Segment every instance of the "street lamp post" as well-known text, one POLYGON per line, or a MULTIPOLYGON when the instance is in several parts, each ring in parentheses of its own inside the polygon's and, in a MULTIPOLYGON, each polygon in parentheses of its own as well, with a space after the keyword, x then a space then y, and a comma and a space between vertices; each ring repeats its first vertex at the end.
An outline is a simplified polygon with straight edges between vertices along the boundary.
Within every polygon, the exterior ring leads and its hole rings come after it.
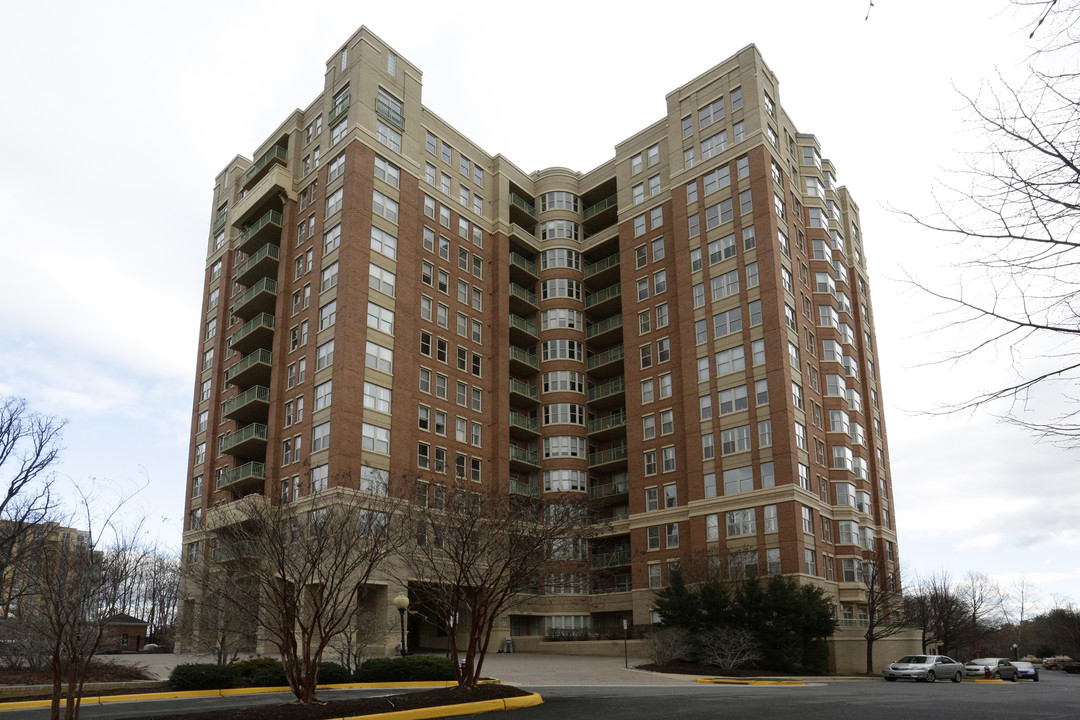
POLYGON ((405 618, 410 602, 409 598, 404 593, 400 593, 393 601, 399 612, 401 628, 401 655, 404 656, 407 654, 405 618))
POLYGON ((1018 644, 1014 643, 1012 644, 1012 648, 1014 655, 1014 660, 1018 660, 1018 644))

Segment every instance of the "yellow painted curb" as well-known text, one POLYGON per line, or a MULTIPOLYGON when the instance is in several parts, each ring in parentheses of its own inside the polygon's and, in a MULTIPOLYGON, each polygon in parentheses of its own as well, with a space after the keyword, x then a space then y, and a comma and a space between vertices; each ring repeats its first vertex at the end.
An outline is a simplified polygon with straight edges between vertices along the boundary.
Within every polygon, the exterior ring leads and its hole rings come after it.
POLYGON ((362 720, 366 718, 378 718, 378 720, 428 720, 439 718, 477 714, 486 712, 507 710, 535 706, 543 703, 542 697, 535 692, 528 695, 500 700, 492 700, 458 704, 361 716, 351 716, 338 720, 362 720))
MULTIPOLYGON (((289 685, 280 687, 241 688, 195 691, 169 691, 165 692, 87 697, 82 698, 80 705, 87 705, 144 700, 177 699, 199 697, 228 696, 285 692, 291 692, 289 685)), ((440 687, 455 687, 459 684, 455 681, 411 681, 405 682, 370 683, 347 683, 323 685, 316 686, 318 690, 341 689, 358 689, 440 687)), ((49 707, 51 703, 50 699, 30 701, 0 702, 0 712, 7 710, 49 707)), ((61 707, 66 706, 66 699, 61 699, 61 707)))
POLYGON ((724 684, 747 685, 764 685, 803 686, 807 685, 804 681, 790 680, 755 680, 749 679, 745 680, 714 678, 698 678, 696 682, 706 684, 724 684))

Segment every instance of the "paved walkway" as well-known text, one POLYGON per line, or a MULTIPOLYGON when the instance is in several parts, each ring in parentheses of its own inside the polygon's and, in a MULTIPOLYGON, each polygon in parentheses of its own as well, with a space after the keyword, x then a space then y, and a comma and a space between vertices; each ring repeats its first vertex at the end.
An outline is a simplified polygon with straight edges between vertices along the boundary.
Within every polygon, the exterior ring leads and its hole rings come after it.
MULTIPOLYGON (((508 684, 532 686, 634 685, 678 685, 696 682, 696 676, 671 676, 626 669, 622 657, 573 656, 526 653, 499 654, 493 653, 486 656, 483 671, 484 675, 498 678, 508 684)), ((110 655, 117 661, 144 666, 150 674, 166 679, 176 664, 196 662, 213 662, 211 656, 180 654, 110 655)), ((630 668, 649 662, 641 658, 629 658, 630 668)))

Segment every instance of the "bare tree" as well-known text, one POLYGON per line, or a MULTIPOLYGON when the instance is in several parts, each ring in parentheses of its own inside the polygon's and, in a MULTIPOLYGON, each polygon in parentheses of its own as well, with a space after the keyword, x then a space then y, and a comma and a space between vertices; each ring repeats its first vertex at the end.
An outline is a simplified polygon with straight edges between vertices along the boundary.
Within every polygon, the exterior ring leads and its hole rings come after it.
POLYGON ((689 631, 678 627, 667 627, 654 625, 647 632, 645 645, 650 659, 654 664, 662 666, 685 657, 693 645, 693 637, 689 631))
POLYGON ((0 401, 0 584, 0 615, 6 615, 18 605, 19 597, 25 585, 15 582, 16 574, 11 571, 31 549, 32 530, 46 521, 55 507, 51 490, 54 480, 53 472, 61 451, 61 434, 65 423, 57 418, 32 412, 23 398, 3 397, 0 401))
POLYGON ((976 359, 986 355, 994 362, 1003 355, 1009 365, 1009 378, 995 388, 943 408, 947 412, 984 407, 1046 439, 1073 447, 1080 436, 1080 412, 1074 402, 1046 411, 1045 397, 1072 399, 1080 373, 1080 329, 1077 322, 1080 286, 1077 276, 1080 210, 1080 74, 1076 70, 1080 7, 1078 0, 1013 0, 1031 26, 1035 44, 1026 81, 1016 86, 999 77, 974 95, 964 95, 983 149, 970 156, 961 184, 940 189, 937 212, 927 215, 905 214, 920 225, 951 235, 968 260, 960 265, 955 289, 919 286, 947 304, 945 329, 964 326, 963 337, 976 339, 958 350, 947 360, 976 359))
POLYGON ((397 623, 377 612, 365 610, 358 606, 348 628, 332 640, 328 647, 336 662, 342 665, 351 675, 357 671, 362 663, 366 649, 373 644, 381 641, 396 629, 397 623))
POLYGON ((461 688, 476 687, 497 619, 544 588, 547 592, 586 593, 590 582, 586 543, 596 527, 589 524, 587 502, 572 493, 549 494, 543 498, 530 498, 508 493, 493 484, 478 484, 460 478, 445 485, 433 483, 431 501, 416 503, 411 511, 415 524, 416 546, 403 556, 402 582, 408 584, 409 592, 430 614, 428 618, 446 633, 451 654, 460 657, 458 631, 467 628, 467 637, 458 677, 461 688))
POLYGON ((224 639, 257 627, 279 651, 292 692, 301 703, 316 702, 316 689, 322 657, 332 641, 351 627, 362 592, 374 573, 399 551, 407 538, 401 503, 389 496, 378 496, 338 487, 309 496, 306 501, 282 505, 273 503, 262 495, 250 495, 228 504, 228 521, 214 529, 217 544, 212 557, 189 567, 187 580, 198 584, 203 597, 222 605, 216 637, 224 639))
POLYGON ((742 665, 761 659, 761 653, 752 631, 743 628, 719 627, 704 630, 697 634, 695 642, 702 660, 708 664, 727 669, 736 669, 742 665))
POLYGON ((867 621, 864 637, 866 641, 866 674, 874 674, 873 649, 875 642, 892 636, 908 628, 904 599, 901 590, 898 574, 888 572, 887 567, 880 559, 870 559, 862 561, 863 586, 865 590, 867 621))
POLYGON ((1021 652, 1024 645, 1026 627, 1033 609, 1038 600, 1039 595, 1037 588, 1022 574, 1012 585, 1009 591, 1003 591, 1000 596, 1001 604, 1000 610, 1006 627, 1010 634, 1012 642, 1017 648, 1017 656, 1021 652))

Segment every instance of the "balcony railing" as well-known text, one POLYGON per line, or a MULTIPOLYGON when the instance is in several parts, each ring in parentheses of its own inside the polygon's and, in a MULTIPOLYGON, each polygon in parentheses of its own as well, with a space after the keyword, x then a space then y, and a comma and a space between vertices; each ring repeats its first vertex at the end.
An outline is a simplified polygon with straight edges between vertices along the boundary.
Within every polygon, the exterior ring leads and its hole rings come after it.
POLYGON ((529 497, 539 497, 539 487, 537 482, 525 482, 509 479, 509 493, 529 497))
POLYGON ((536 212, 534 204, 530 202, 513 192, 509 192, 509 200, 511 204, 523 210, 531 217, 535 219, 536 217, 536 212))
POLYGON ((229 338, 229 345, 234 348, 252 334, 260 330, 265 329, 273 331, 275 324, 275 317, 265 312, 257 315, 243 326, 229 338))
POLYGON ((269 226, 277 227, 279 232, 283 222, 283 217, 280 211, 274 210, 270 210, 261 217, 238 237, 236 241, 236 247, 240 249, 245 248, 252 239, 258 236, 263 229, 269 226))
POLYGON ((344 115, 348 111, 350 104, 350 94, 346 94, 338 98, 335 104, 327 114, 327 124, 329 125, 344 115))
POLYGON ((271 365, 272 361, 272 352, 265 349, 259 349, 244 357, 236 364, 226 370, 225 377, 226 382, 233 382, 235 378, 256 365, 260 364, 271 365))
POLYGON ((536 419, 519 412, 510 410, 510 425, 522 428, 534 432, 539 432, 539 424, 536 419))
POLYGON ((625 409, 621 409, 606 416, 590 420, 588 424, 588 433, 594 433, 602 432, 607 430, 625 426, 627 417, 625 409))
POLYGON ((509 319, 510 328, 515 328, 529 334, 534 337, 538 337, 538 328, 534 320, 526 320, 514 314, 510 314, 509 319))
POLYGON ((262 462, 252 461, 224 473, 218 478, 216 488, 220 490, 228 486, 247 480, 265 480, 266 476, 265 469, 265 464, 262 462))
POLYGON ((235 397, 222 403, 222 415, 228 417, 233 413, 242 408, 254 402, 265 403, 269 403, 270 393, 268 388, 261 386, 254 386, 235 397))
POLYGON ((509 356, 511 360, 517 361, 539 370, 539 360, 536 354, 515 346, 510 346, 509 351, 509 356))
POLYGON ((535 263, 517 252, 511 251, 509 257, 511 265, 513 265, 523 269, 535 277, 538 277, 538 268, 535 263))
POLYGON ((617 394, 622 394, 625 390, 625 379, 621 376, 597 386, 593 387, 588 390, 588 400, 591 402, 617 394))
POLYGON ((534 306, 538 306, 538 299, 536 293, 529 290, 511 281, 510 286, 510 294, 515 297, 521 299, 534 306))
POLYGON ((631 551, 628 549, 621 549, 613 552, 594 554, 591 557, 591 563, 594 568, 604 568, 630 564, 631 560, 631 551))
POLYGON ((261 279, 236 298, 232 305, 231 312, 235 315, 240 316, 244 307, 261 295, 266 295, 260 306, 270 305, 269 309, 273 309, 274 300, 277 294, 277 281, 267 277, 261 279))
POLYGON ((287 148, 277 145, 271 148, 259 158, 255 162, 248 170, 245 175, 244 184, 245 189, 251 186, 264 172, 272 163, 287 164, 288 156, 287 148))
POLYGON ((584 208, 582 216, 584 220, 588 220, 593 216, 609 208, 617 206, 617 194, 614 194, 588 207, 584 208))
POLYGON ((602 587, 593 588, 593 594, 606 594, 632 591, 632 583, 629 579, 617 582, 614 586, 602 587))
POLYGON ((380 99, 376 99, 376 111, 378 115, 388 122, 394 125, 399 129, 405 131, 405 118, 403 114, 388 103, 380 99))
POLYGON ((237 267, 236 274, 237 281, 245 285, 249 284, 245 280, 247 275, 263 263, 267 263, 267 267, 272 267, 280 260, 280 251, 278 245, 271 243, 267 243, 237 267))
POLYGON ((584 269, 584 278, 588 278, 610 268, 620 266, 620 255, 616 253, 593 263, 587 264, 584 269))
POLYGON ((226 453, 250 441, 266 441, 268 438, 268 430, 267 426, 261 423, 252 423, 239 430, 223 437, 221 443, 221 452, 226 453))
POLYGON ((609 317, 599 322, 587 326, 586 331, 586 339, 590 339, 595 337, 610 330, 622 327, 623 323, 622 315, 618 314, 609 317))
POLYGON ((599 499, 628 493, 629 489, 629 480, 620 480, 602 485, 595 485, 590 488, 590 497, 594 499, 599 499))
POLYGON ((522 462, 532 465, 539 466, 540 462, 538 452, 511 445, 510 448, 510 460, 522 462))
POLYGON ((596 354, 588 358, 586 364, 587 370, 592 370, 608 363, 621 360, 624 356, 624 349, 623 345, 618 345, 596 354))
POLYGON ((510 378, 510 392, 517 393, 534 399, 538 399, 539 395, 537 388, 533 385, 516 379, 517 378, 510 378))
POLYGON ((585 302, 585 307, 589 308, 610 299, 616 298, 621 295, 621 283, 617 283, 613 285, 591 294, 586 297, 585 302))
POLYGON ((589 466, 598 466, 627 459, 628 455, 628 451, 626 446, 619 446, 605 450, 589 454, 589 466))
POLYGON ((213 232, 215 232, 221 228, 225 223, 227 219, 228 213, 226 209, 219 212, 215 218, 212 229, 213 232))

